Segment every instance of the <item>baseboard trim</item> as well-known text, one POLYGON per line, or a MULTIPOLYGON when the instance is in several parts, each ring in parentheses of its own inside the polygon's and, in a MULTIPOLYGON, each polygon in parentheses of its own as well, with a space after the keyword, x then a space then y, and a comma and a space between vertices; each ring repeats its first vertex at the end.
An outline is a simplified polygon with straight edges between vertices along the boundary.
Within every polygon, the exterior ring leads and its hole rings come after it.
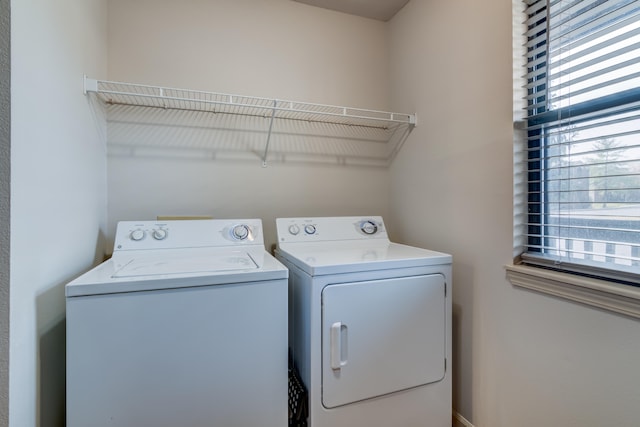
POLYGON ((458 412, 454 412, 453 415, 454 419, 464 427, 475 427, 475 426, 460 414, 458 412))

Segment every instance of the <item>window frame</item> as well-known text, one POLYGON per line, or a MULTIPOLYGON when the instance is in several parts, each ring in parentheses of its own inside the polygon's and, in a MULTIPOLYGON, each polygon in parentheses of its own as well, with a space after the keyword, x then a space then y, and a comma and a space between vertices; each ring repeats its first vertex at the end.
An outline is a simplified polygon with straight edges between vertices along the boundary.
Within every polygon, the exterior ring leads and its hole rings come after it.
POLYGON ((640 288, 621 284, 607 280, 598 279, 591 277, 585 277, 564 272, 526 265, 517 262, 512 265, 505 265, 507 279, 514 286, 542 293, 631 317, 640 319, 640 288))
MULTIPOLYGON (((518 195, 514 185, 514 248, 521 247, 524 239, 526 248, 534 242, 530 239, 540 239, 539 236, 526 236, 540 230, 530 229, 544 226, 543 215, 549 215, 543 211, 543 200, 537 195, 546 193, 538 191, 544 187, 543 167, 538 167, 531 160, 544 159, 545 128, 561 126, 564 118, 571 117, 571 124, 604 117, 611 114, 640 109, 640 87, 573 105, 552 110, 547 110, 543 107, 528 116, 526 127, 516 116, 514 137, 517 148, 519 145, 524 152, 514 152, 514 163, 525 156, 528 167, 519 169, 518 165, 514 165, 514 173, 525 175, 526 189, 525 200, 526 212, 518 212, 518 195), (532 187, 531 174, 539 174, 541 184, 537 192, 532 187), (531 221, 530 215, 537 215, 539 226, 535 221, 531 221), (519 229, 523 234, 518 236, 519 229)), ((567 269, 557 268, 552 264, 525 264, 516 250, 514 264, 505 266, 508 280, 515 286, 525 288, 640 319, 640 278, 634 282, 627 282, 600 275, 586 266, 574 265, 567 269)), ((523 49, 514 30, 514 69, 524 66, 525 74, 527 65, 520 63, 516 50, 523 49)), ((525 0, 514 0, 514 23, 522 12, 520 8, 525 4, 525 0)), ((546 85, 533 86, 541 91, 538 100, 546 98, 546 85)), ((518 80, 514 78, 514 104, 517 91, 518 80)), ((522 181, 515 176, 515 182, 522 181)))

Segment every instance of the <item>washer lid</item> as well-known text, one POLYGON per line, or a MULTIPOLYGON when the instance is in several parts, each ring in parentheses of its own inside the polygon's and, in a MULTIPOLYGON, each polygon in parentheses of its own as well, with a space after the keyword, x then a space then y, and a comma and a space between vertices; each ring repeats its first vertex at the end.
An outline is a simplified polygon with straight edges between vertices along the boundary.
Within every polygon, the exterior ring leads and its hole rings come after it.
POLYGON ((208 248, 144 251, 127 251, 120 255, 116 255, 67 284, 65 288, 66 297, 181 288, 200 286, 255 282, 288 278, 288 270, 272 256, 261 247, 242 249, 233 248, 208 248))
POLYGON ((278 248, 278 253, 307 273, 313 276, 342 273, 425 266, 434 265, 449 264, 453 261, 451 255, 382 240, 372 240, 368 241, 345 241, 281 244, 278 248))
POLYGON ((165 254, 157 254, 141 253, 139 257, 127 258, 116 265, 117 270, 112 277, 117 278, 177 274, 181 274, 230 271, 235 270, 247 270, 260 268, 248 252, 235 250, 227 252, 219 253, 181 251, 168 258, 165 254))

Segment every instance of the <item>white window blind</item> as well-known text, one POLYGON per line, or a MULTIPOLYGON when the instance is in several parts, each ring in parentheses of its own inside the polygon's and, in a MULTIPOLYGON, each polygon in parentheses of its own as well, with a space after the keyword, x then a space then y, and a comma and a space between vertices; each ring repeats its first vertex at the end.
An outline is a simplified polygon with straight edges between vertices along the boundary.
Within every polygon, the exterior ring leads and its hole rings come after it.
POLYGON ((527 7, 527 156, 528 201, 527 244, 522 258, 525 263, 577 273, 607 278, 633 284, 640 284, 640 0, 525 0, 527 7))

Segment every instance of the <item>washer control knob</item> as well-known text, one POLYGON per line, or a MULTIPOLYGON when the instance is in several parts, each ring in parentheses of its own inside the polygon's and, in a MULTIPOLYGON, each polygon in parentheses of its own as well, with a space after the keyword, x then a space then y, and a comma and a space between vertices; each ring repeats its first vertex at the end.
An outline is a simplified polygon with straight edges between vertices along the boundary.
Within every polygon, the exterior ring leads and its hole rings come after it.
POLYGON ((248 226, 244 225, 236 225, 232 230, 232 236, 236 239, 241 240, 245 240, 249 235, 249 230, 248 226))
POLYGON ((140 229, 135 229, 137 230, 133 230, 130 234, 130 238, 134 241, 138 241, 142 240, 145 236, 146 234, 144 230, 140 229))
POLYGON ((374 234, 378 231, 378 227, 377 226, 374 222, 370 221, 364 221, 360 224, 360 228, 362 232, 368 235, 372 235, 374 234))
POLYGON ((304 230, 306 234, 311 235, 315 234, 316 233, 316 229, 315 225, 309 224, 307 225, 305 225, 304 230))
POLYGON ((291 224, 288 229, 290 233, 290 234, 295 235, 299 234, 300 230, 299 226, 295 224, 291 224))
POLYGON ((153 230, 152 235, 154 239, 159 240, 164 240, 167 236, 167 230, 161 228, 153 230))

